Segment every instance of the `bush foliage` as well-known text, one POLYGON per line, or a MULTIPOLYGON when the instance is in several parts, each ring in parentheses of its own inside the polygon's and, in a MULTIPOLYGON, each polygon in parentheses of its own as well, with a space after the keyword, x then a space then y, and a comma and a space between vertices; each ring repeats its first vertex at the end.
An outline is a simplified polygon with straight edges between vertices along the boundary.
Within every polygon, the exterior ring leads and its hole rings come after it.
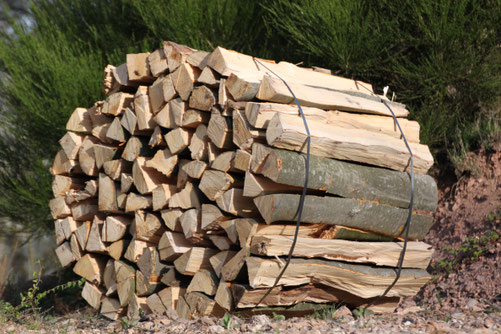
POLYGON ((384 0, 375 2, 366 0, 261 0, 257 1, 235 0, 34 0, 31 5, 33 25, 11 23, 14 33, 0 35, 0 70, 8 74, 0 84, 1 131, 0 142, 0 215, 20 224, 21 229, 42 232, 53 229, 48 207, 51 179, 48 167, 58 149, 58 140, 64 133, 64 124, 75 107, 86 107, 103 98, 100 88, 105 65, 124 63, 125 54, 153 50, 164 40, 171 40, 208 51, 219 45, 261 57, 327 67, 337 74, 370 82, 380 91, 387 84, 397 95, 398 100, 408 105, 412 118, 420 121, 423 143, 430 145, 437 156, 449 156, 449 161, 456 159, 464 152, 499 134, 500 114, 496 106, 501 94, 501 0, 460 0, 452 2, 445 0, 384 0))

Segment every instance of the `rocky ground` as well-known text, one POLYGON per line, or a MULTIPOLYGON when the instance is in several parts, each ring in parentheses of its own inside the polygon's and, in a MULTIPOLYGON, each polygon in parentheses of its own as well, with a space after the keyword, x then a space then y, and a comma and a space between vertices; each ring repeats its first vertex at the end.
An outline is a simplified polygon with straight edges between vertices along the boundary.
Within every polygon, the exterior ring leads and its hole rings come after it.
POLYGON ((345 307, 327 310, 307 317, 284 319, 280 316, 256 315, 244 320, 236 316, 225 319, 220 319, 204 317, 190 321, 178 318, 175 313, 159 316, 151 316, 137 323, 107 321, 89 308, 83 308, 60 316, 42 317, 38 316, 21 323, 8 322, 0 325, 0 333, 46 332, 51 333, 97 333, 101 332, 148 333, 158 332, 163 333, 501 333, 501 144, 490 151, 470 156, 466 161, 470 173, 453 184, 444 179, 439 183, 440 195, 439 205, 435 217, 435 223, 425 241, 434 246, 436 251, 428 270, 434 277, 433 281, 421 290, 418 296, 404 300, 394 314, 380 315, 372 314, 361 316, 345 307))

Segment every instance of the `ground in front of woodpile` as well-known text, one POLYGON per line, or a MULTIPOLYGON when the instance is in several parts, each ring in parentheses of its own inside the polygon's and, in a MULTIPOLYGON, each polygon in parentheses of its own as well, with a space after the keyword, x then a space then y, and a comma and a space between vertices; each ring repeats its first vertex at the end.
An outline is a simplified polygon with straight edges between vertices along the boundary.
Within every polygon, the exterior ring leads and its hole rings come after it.
POLYGON ((244 320, 235 316, 225 320, 205 317, 189 321, 179 318, 173 311, 163 316, 150 316, 137 323, 126 321, 110 322, 88 307, 68 313, 61 317, 50 317, 27 319, 25 323, 0 323, 0 333, 46 332, 51 333, 98 333, 102 332, 145 333, 362 333, 501 333, 501 190, 501 144, 493 150, 470 156, 468 161, 472 173, 453 185, 439 183, 440 199, 433 226, 425 241, 436 249, 431 265, 428 269, 435 279, 414 298, 409 298, 402 303, 394 314, 382 315, 371 314, 361 317, 344 307, 337 310, 331 309, 307 317, 284 319, 279 315, 274 316, 256 315, 244 320))

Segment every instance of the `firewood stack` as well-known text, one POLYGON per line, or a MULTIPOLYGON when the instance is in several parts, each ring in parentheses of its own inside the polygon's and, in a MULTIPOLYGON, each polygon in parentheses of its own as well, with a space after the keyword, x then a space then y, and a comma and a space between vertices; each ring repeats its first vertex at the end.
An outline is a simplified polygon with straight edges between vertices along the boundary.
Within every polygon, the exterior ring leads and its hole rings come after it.
POLYGON ((344 302, 354 307, 366 305, 382 293, 395 278, 397 264, 402 248, 410 195, 409 154, 384 99, 398 118, 414 155, 415 188, 413 216, 401 278, 385 297, 377 300, 371 309, 382 312, 393 312, 401 297, 415 295, 430 278, 426 270, 432 254, 431 246, 421 242, 430 227, 437 202, 436 183, 426 173, 434 162, 428 147, 419 143, 419 124, 403 118, 409 114, 405 106, 375 94, 370 84, 334 76, 321 69, 302 68, 289 63, 258 59, 219 47, 210 53, 165 41, 163 47, 151 53, 128 54, 124 65, 106 67, 103 90, 107 97, 90 108, 76 108, 69 120, 52 168, 54 199, 50 202, 58 245, 56 252, 63 267, 74 264, 74 272, 86 279, 82 294, 88 303, 110 319, 126 316, 137 319, 141 311, 159 313, 174 309, 185 318, 253 308, 275 280, 284 264, 292 242, 300 197, 305 178, 306 156, 306 132, 292 95, 280 76, 295 94, 307 118, 311 139, 308 189, 297 242, 290 265, 279 283, 258 307, 287 307, 302 303, 344 302))

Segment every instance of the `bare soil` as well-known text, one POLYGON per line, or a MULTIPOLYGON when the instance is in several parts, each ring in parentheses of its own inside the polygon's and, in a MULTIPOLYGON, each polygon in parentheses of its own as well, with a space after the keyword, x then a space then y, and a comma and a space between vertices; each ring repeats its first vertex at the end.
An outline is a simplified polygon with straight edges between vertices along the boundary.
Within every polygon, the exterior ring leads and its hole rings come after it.
POLYGON ((223 323, 222 319, 204 317, 192 320, 179 319, 173 311, 161 316, 150 316, 137 323, 107 321, 88 307, 60 316, 41 319, 35 318, 23 324, 9 322, 0 326, 0 333, 46 332, 51 333, 98 333, 103 332, 152 333, 156 332, 167 333, 501 333, 501 144, 491 150, 469 155, 466 161, 471 172, 454 183, 447 182, 455 177, 443 177, 439 183, 439 206, 435 215, 435 222, 425 241, 433 246, 436 251, 428 270, 435 279, 422 289, 416 297, 404 300, 394 314, 380 315, 372 314, 357 318, 348 308, 342 307, 335 311, 308 317, 283 319, 259 315, 244 320, 233 315, 230 322, 223 323))

